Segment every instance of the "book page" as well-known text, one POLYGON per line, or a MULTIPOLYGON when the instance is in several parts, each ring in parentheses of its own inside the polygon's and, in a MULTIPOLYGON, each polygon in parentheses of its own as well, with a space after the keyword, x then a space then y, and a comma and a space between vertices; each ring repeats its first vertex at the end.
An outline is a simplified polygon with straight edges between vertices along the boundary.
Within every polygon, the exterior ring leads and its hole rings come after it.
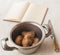
POLYGON ((9 9, 8 13, 4 19, 4 20, 15 21, 19 21, 20 23, 20 21, 24 15, 29 5, 29 2, 25 1, 21 1, 23 2, 14 3, 10 10, 9 9))
POLYGON ((42 24, 43 20, 47 10, 47 7, 45 6, 39 6, 41 5, 31 3, 31 4, 25 14, 22 20, 22 22, 25 21, 32 21, 42 24))

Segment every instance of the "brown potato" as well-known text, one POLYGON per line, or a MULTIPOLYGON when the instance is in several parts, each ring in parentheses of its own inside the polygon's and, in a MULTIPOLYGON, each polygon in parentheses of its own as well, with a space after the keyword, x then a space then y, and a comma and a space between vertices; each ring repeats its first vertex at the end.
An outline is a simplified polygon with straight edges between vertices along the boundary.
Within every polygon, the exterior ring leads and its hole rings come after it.
POLYGON ((27 31, 23 31, 22 34, 24 37, 27 33, 27 31))
POLYGON ((30 32, 22 32, 22 35, 24 35, 24 38, 34 38, 35 34, 33 31, 28 31, 30 32))
POLYGON ((27 47, 32 45, 32 40, 27 38, 23 38, 22 43, 23 47, 27 47))
POLYGON ((35 37, 33 42, 32 46, 36 45, 39 41, 39 38, 35 37))
POLYGON ((18 45, 22 45, 22 40, 24 38, 20 35, 18 35, 15 40, 15 43, 18 45))

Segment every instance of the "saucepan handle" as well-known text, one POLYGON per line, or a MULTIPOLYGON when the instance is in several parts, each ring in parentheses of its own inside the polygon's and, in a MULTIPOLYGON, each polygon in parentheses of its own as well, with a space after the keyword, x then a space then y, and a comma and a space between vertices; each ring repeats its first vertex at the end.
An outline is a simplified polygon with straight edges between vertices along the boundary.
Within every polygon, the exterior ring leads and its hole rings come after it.
POLYGON ((46 24, 42 25, 44 29, 45 33, 46 36, 44 37, 49 37, 50 36, 53 40, 55 48, 56 53, 57 52, 60 52, 59 47, 56 40, 55 35, 53 31, 53 29, 50 23, 48 24, 46 24))
POLYGON ((1 45, 4 50, 6 50, 10 51, 18 48, 14 47, 11 47, 7 45, 8 38, 3 38, 1 41, 1 45))
POLYGON ((51 35, 51 30, 48 24, 43 24, 42 26, 44 29, 45 33, 45 37, 47 37, 51 35))

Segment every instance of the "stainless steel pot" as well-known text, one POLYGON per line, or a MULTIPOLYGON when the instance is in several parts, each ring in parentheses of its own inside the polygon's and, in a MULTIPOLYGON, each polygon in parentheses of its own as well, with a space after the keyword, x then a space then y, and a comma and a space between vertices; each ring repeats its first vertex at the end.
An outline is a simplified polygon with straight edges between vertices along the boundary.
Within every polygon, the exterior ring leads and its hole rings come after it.
POLYGON ((7 38, 5 38, 1 40, 2 47, 4 50, 10 50, 10 51, 16 49, 19 51, 26 54, 32 53, 35 52, 38 49, 39 46, 41 46, 42 43, 43 43, 44 40, 46 37, 50 35, 50 30, 48 25, 41 25, 35 22, 22 22, 22 23, 18 24, 12 28, 11 33, 10 33, 10 37, 7 38), (31 31, 31 30, 34 31, 37 34, 38 38, 42 39, 35 46, 31 46, 31 47, 21 47, 21 46, 19 46, 14 43, 14 41, 16 37, 20 32, 28 30, 28 31, 30 30, 31 31), (8 41, 10 41, 10 43, 12 44, 12 46, 10 46, 7 44, 8 41), (13 47, 12 47, 13 46, 13 47))

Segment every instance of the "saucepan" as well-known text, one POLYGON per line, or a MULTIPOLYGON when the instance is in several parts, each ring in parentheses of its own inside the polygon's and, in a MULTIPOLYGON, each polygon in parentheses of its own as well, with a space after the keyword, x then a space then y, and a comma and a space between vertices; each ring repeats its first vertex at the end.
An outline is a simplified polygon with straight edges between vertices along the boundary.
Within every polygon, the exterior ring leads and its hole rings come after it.
POLYGON ((34 52, 40 47, 44 40, 44 39, 50 35, 50 30, 49 25, 46 24, 42 25, 39 24, 35 22, 22 22, 18 24, 13 27, 10 33, 10 36, 6 38, 4 38, 1 40, 1 44, 3 49, 9 51, 11 51, 15 49, 22 53, 27 54, 33 53, 34 52), (23 31, 27 31, 26 30, 30 31, 34 31, 37 35, 40 40, 36 45, 27 47, 23 47, 16 44, 15 43, 14 41, 17 35, 23 31), (9 47, 9 44, 7 44, 8 40, 11 44, 9 47), (11 45, 12 45, 12 46, 11 47, 11 45))

